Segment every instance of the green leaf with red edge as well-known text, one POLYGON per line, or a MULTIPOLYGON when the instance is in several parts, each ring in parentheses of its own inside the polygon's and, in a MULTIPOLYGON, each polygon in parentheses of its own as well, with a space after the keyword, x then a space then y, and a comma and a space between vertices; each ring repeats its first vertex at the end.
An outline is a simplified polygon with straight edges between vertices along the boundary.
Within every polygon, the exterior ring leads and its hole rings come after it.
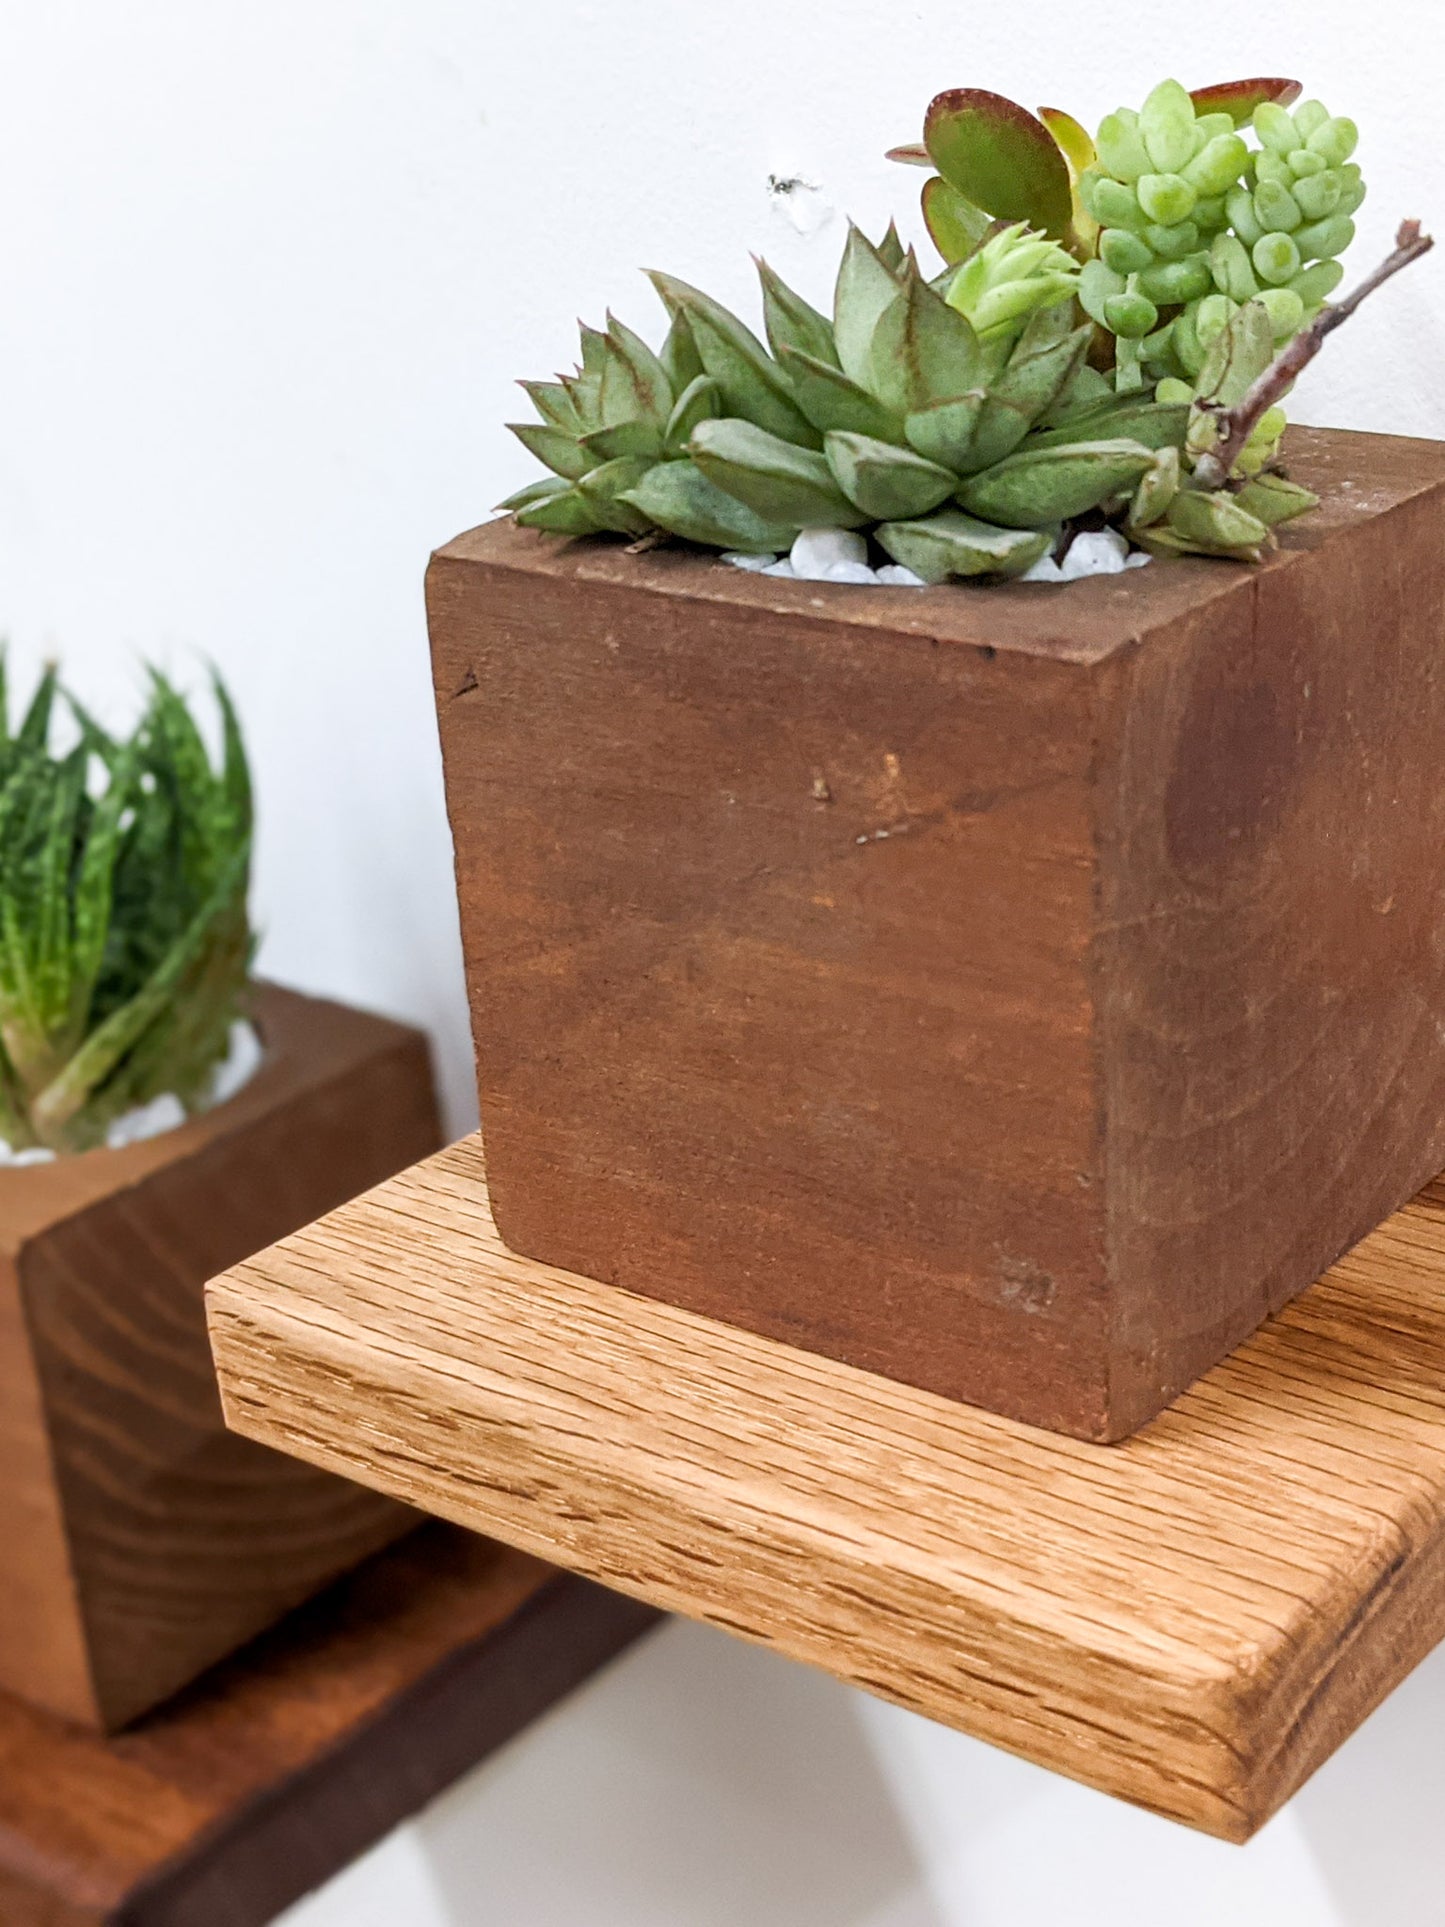
POLYGON ((886 151, 885 158, 892 161, 932 169, 935 164, 926 146, 921 142, 901 144, 886 151))
POLYGON ((1265 102, 1272 102, 1284 107, 1292 105, 1300 96, 1303 87, 1298 81, 1282 78, 1255 78, 1217 84, 1190 91, 1198 115, 1216 112, 1228 112, 1237 126, 1242 126, 1250 120, 1256 107, 1265 102))
POLYGON ((981 89, 953 89, 937 95, 926 111, 924 145, 941 175, 967 200, 998 220, 1024 221, 1060 240, 1068 233, 1073 208, 1069 170, 1058 144, 1043 123, 1013 100, 981 89))
POLYGON ((961 262, 977 248, 992 225, 991 217, 975 206, 949 182, 936 174, 923 184, 921 200, 924 219, 930 235, 941 256, 951 265, 961 262))

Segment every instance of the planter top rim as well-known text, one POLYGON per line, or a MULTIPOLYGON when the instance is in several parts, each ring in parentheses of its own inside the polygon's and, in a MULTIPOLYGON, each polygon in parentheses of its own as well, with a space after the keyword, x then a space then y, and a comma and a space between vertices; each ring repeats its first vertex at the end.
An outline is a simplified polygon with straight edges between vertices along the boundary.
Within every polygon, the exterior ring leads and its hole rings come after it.
POLYGON ((1251 592, 1261 577, 1295 566, 1304 556, 1431 489, 1445 487, 1445 441, 1295 426, 1286 443, 1289 472, 1321 496, 1320 509, 1280 531, 1280 549, 1258 566, 1201 558, 1180 558, 1119 575, 1088 578, 1065 586, 1016 582, 983 586, 953 581, 927 589, 794 581, 737 570, 705 552, 665 547, 637 554, 620 537, 567 540, 518 527, 503 516, 459 536, 437 551, 437 560, 475 562, 551 579, 760 610, 798 619, 1081 663, 1095 663, 1220 600, 1251 592))
POLYGON ((0 1259, 57 1223, 144 1182, 158 1171, 186 1163, 282 1109, 299 1094, 345 1074, 389 1042, 400 1042, 415 1033, 397 1021, 256 979, 253 1016, 266 1052, 252 1077, 232 1098, 192 1117, 174 1129, 118 1149, 101 1148, 48 1162, 0 1171, 0 1259))

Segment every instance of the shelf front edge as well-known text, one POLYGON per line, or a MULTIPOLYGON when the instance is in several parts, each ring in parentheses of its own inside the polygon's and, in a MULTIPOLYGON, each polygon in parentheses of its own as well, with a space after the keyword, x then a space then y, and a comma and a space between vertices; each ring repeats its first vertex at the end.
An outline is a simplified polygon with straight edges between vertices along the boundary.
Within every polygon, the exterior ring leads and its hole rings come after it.
POLYGON ((1230 1840, 1247 1839, 1441 1637, 1445 1620, 1445 1193, 1426 1191, 1134 1441, 1104 1448, 1039 1432, 508 1253, 491 1225, 479 1141, 467 1139, 214 1281, 207 1299, 227 1421, 240 1432, 663 1607, 714 1623, 1105 1791, 1230 1840))

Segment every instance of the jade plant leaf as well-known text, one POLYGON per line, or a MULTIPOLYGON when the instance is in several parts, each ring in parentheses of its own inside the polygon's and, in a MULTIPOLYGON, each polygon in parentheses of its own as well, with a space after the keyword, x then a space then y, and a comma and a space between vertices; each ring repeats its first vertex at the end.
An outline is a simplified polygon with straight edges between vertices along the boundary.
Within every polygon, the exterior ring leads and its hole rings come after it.
POLYGON ((921 199, 924 220, 934 244, 946 262, 952 265, 962 262, 984 239, 992 225, 991 217, 973 204, 949 181, 936 174, 923 185, 921 199))
POLYGON ((862 435, 836 430, 825 437, 825 456, 834 477, 846 497, 870 518, 882 521, 910 519, 924 515, 950 498, 958 479, 952 471, 906 449, 862 435))
POLYGON ((882 523, 874 533, 888 554, 929 583, 941 582, 950 576, 1013 575, 1021 574, 1046 553, 1052 544, 1051 534, 995 526, 955 510, 944 510, 928 518, 882 523))
POLYGON ((720 548, 756 553, 775 553, 788 549, 800 525, 766 520, 713 482, 689 459, 656 464, 623 498, 653 523, 684 539, 720 548))
POLYGON ((1014 101, 982 89, 953 89, 936 96, 925 116, 924 144, 941 176, 967 200, 997 220, 1024 222, 1062 240, 1071 227, 1072 195, 1068 166, 1058 145, 1043 123, 1014 101))
POLYGON ((1124 438, 1020 451, 960 484, 957 500, 972 512, 1015 528, 1043 529, 1081 514, 1122 493, 1132 492, 1153 462, 1154 450, 1124 438))
POLYGON ((1257 78, 1220 83, 1190 91, 1198 116, 1219 112, 1229 113, 1237 127, 1251 122, 1256 107, 1266 102, 1288 107, 1299 98, 1302 88, 1298 81, 1281 78, 1257 78))
POLYGON ((767 521, 798 527, 855 527, 870 519, 840 491, 824 456, 780 438, 746 420, 723 418, 700 423, 690 443, 691 458, 707 477, 767 521))
POLYGON ((901 144, 886 150, 885 158, 899 163, 932 169, 935 164, 926 146, 921 142, 901 144))

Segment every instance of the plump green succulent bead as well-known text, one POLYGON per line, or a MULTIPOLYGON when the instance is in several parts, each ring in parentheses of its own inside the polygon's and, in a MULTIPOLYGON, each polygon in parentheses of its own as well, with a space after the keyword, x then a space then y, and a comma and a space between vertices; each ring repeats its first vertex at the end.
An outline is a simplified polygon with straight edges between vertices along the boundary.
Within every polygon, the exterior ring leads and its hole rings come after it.
POLYGON ((1210 268, 1216 289, 1241 303, 1258 293, 1259 285, 1249 251, 1238 237, 1229 233, 1222 233, 1215 238, 1210 251, 1210 268))
POLYGON ((1151 173, 1141 177, 1135 186, 1134 191, 1142 210, 1151 222, 1171 224, 1183 221, 1190 215, 1198 197, 1194 188, 1180 173, 1151 173))
POLYGON ((1127 110, 1120 110, 1106 116, 1098 128, 1095 145, 1100 163, 1115 180, 1131 184, 1147 173, 1153 171, 1154 165, 1139 130, 1138 116, 1127 110))
POLYGON ((1344 182, 1336 170, 1325 169, 1320 172, 1297 180, 1292 191, 1307 221, 1316 221, 1335 214, 1339 209, 1344 192, 1344 182))
POLYGON ((1330 259, 1316 262, 1304 268, 1288 285, 1300 297, 1307 314, 1314 311, 1329 298, 1343 279, 1344 267, 1338 260, 1330 259))
POLYGON ((1238 310, 1239 304, 1226 295, 1216 293, 1203 298, 1194 310, 1194 325, 1199 343, 1206 350, 1223 332, 1238 310))
POLYGON ((1225 194, 1242 176, 1248 161, 1248 150, 1244 141, 1237 133, 1230 131, 1210 138, 1181 172, 1199 196, 1219 196, 1225 194))
POLYGON ((1253 191, 1247 185, 1241 184, 1231 191, 1226 198, 1226 215, 1230 226, 1235 234, 1247 247, 1253 245, 1264 231, 1263 226, 1256 216, 1253 191))
POLYGON ((1353 121, 1344 117, 1332 117, 1315 128, 1308 138, 1307 144, 1311 151, 1319 154, 1332 166, 1338 166, 1349 160, 1358 143, 1358 129, 1353 121))
POLYGON ((1136 289, 1109 296, 1103 306, 1105 323, 1114 334, 1128 340, 1137 340, 1150 333, 1158 324, 1158 309, 1154 302, 1136 289))
POLYGON ((1139 130, 1154 167, 1161 172, 1174 172, 1186 165, 1195 153, 1197 136, 1195 108, 1190 95, 1179 82, 1171 79, 1162 82, 1152 90, 1139 113, 1139 130))
POLYGON ((1288 232, 1300 227, 1304 221, 1303 212, 1290 189, 1277 181, 1263 180, 1256 187, 1253 198, 1255 216, 1260 230, 1265 233, 1288 232))
POLYGON ((1137 291, 1158 306, 1182 304, 1201 297, 1210 291, 1214 284, 1209 258, 1201 252, 1186 260, 1162 262, 1140 272, 1137 278, 1137 291))
POLYGON ((1306 320, 1305 303, 1292 286, 1271 286, 1262 290, 1256 298, 1262 301, 1269 316, 1275 339, 1282 342, 1296 333, 1306 320))
POLYGON ((1099 258, 1112 272, 1125 276, 1150 266, 1155 258, 1153 249, 1148 240, 1141 235, 1124 228, 1105 228, 1099 236, 1098 249, 1099 258))
POLYGON ((1294 238, 1303 259, 1330 259, 1344 252, 1352 242, 1355 234, 1355 224, 1349 216, 1336 214, 1320 221, 1304 225, 1295 230, 1294 238))
POLYGON ((1296 125, 1290 113, 1276 102, 1266 101, 1256 107, 1252 118, 1255 131, 1266 148, 1280 155, 1286 155, 1299 144, 1300 138, 1296 125))
POLYGON ((1202 236, 1198 225, 1193 219, 1186 219, 1172 225, 1151 224, 1146 228, 1142 237, 1153 256, 1163 260, 1180 260, 1199 250, 1202 236))
POLYGON ((1262 283, 1276 287, 1287 284, 1302 266, 1301 252, 1294 239, 1287 233, 1266 233, 1254 246, 1251 257, 1254 268, 1262 283))

